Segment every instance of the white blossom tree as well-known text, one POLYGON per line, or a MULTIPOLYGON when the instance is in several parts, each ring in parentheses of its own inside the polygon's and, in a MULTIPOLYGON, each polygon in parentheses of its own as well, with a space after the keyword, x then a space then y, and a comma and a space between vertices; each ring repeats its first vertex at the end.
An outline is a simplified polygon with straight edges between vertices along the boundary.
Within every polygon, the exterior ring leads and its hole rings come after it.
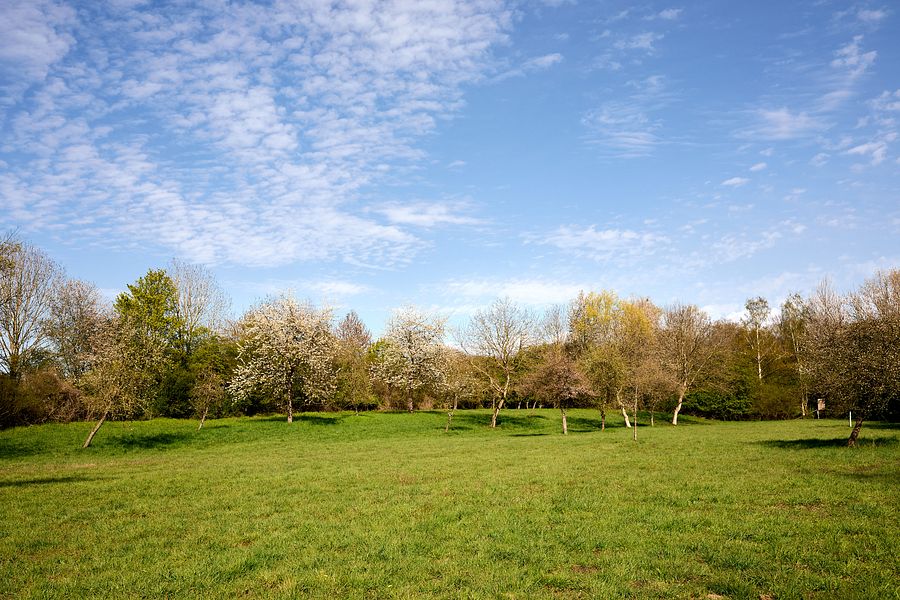
POLYGON ((337 343, 331 329, 331 310, 318 309, 306 303, 299 303, 290 296, 282 296, 265 302, 249 311, 240 322, 240 335, 238 365, 229 388, 236 398, 245 398, 255 392, 268 394, 282 402, 287 415, 287 422, 293 422, 294 396, 310 400, 324 400, 332 395, 336 383, 333 366, 337 343))
POLYGON ((389 385, 404 392, 409 412, 414 410, 414 396, 416 392, 428 388, 439 390, 445 383, 445 348, 443 343, 446 320, 440 317, 426 314, 413 307, 405 307, 395 311, 387 325, 385 334, 380 343, 376 345, 377 358, 372 366, 373 374, 389 385))

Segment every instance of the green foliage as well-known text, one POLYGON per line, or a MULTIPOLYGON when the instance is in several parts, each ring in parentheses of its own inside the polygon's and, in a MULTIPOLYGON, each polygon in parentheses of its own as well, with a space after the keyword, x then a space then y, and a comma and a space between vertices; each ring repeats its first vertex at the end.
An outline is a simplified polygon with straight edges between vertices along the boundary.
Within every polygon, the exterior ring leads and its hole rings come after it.
POLYGON ((748 394, 738 389, 732 389, 727 391, 711 389, 702 389, 687 393, 685 397, 684 412, 688 414, 723 420, 740 420, 748 418, 752 413, 753 406, 752 401, 748 394))
POLYGON ((118 295, 114 303, 114 310, 124 322, 133 327, 141 335, 163 340, 169 348, 175 348, 179 331, 182 326, 177 313, 177 290, 173 281, 163 269, 155 270, 151 269, 134 283, 127 286, 128 290, 118 295))
POLYGON ((90 450, 76 449, 92 424, 49 425, 0 431, 0 597, 7 598, 711 598, 894 598, 900 571, 897 490, 900 473, 900 430, 883 424, 863 432, 857 451, 844 449, 847 426, 845 421, 710 423, 688 417, 678 426, 643 427, 636 445, 618 417, 610 416, 607 431, 599 432, 596 411, 571 410, 569 436, 559 434, 559 411, 511 411, 493 432, 488 411, 458 412, 450 433, 444 434, 445 413, 298 414, 292 427, 275 418, 209 420, 199 433, 194 421, 109 422, 90 450))

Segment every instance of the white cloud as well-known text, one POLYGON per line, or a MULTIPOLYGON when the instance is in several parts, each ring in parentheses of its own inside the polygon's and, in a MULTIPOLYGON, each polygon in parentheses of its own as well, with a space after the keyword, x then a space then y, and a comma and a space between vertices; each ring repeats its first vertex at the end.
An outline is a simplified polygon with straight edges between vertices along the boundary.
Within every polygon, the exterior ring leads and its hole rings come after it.
POLYGON ((860 47, 864 36, 856 35, 852 41, 839 49, 835 54, 836 58, 832 60, 831 65, 832 67, 846 71, 850 78, 854 79, 862 75, 874 62, 877 56, 877 51, 862 52, 860 47))
POLYGON ((794 112, 785 107, 775 109, 760 109, 754 112, 758 120, 756 125, 740 133, 742 137, 770 140, 788 140, 806 137, 826 129, 827 125, 818 117, 812 116, 805 112, 794 112))
POLYGON ((656 19, 669 20, 677 20, 681 15, 684 9, 678 8, 668 8, 646 18, 650 20, 656 19))
MULTIPOLYGON (((2 3, 0 62, 15 75, 6 79, 35 81, 27 99, 17 99, 0 157, 7 164, 0 180, 5 204, 15 208, 0 216, 30 230, 67 228, 69 235, 98 239, 113 247, 143 246, 173 252, 197 262, 278 265, 298 261, 334 260, 383 268, 407 262, 424 244, 409 228, 478 221, 441 207, 380 206, 387 212, 367 211, 362 191, 422 161, 421 137, 435 129, 438 120, 460 109, 463 85, 482 79, 489 70, 490 48, 505 41, 513 16, 501 3, 487 3, 352 3, 334 11, 330 4, 310 3, 303 11, 285 3, 245 4, 187 3, 163 12, 132 3, 98 4, 91 21, 71 29, 76 12, 48 2, 2 3)), ((533 68, 545 67, 560 60, 550 55, 536 59, 533 68)))
POLYGON ((750 179, 736 176, 725 180, 721 182, 721 185, 732 187, 739 187, 749 183, 750 179))
POLYGON ((480 301, 485 305, 495 298, 508 297, 515 302, 526 305, 537 306, 566 303, 575 298, 580 291, 586 289, 586 285, 574 283, 543 279, 524 278, 504 279, 486 279, 452 280, 441 283, 440 289, 451 296, 464 298, 462 306, 471 308, 465 312, 474 312, 480 305, 472 301, 480 301))
POLYGON ((553 246, 561 250, 598 261, 619 260, 628 260, 652 255, 661 247, 667 245, 669 241, 667 237, 651 232, 640 232, 628 229, 597 229, 595 224, 585 228, 570 226, 561 226, 549 234, 535 238, 538 243, 553 246))
POLYGON ((663 34, 651 32, 642 32, 620 40, 615 42, 614 47, 621 50, 643 50, 650 52, 655 50, 654 43, 664 38, 663 34))
POLYGON ((752 172, 758 172, 766 169, 767 167, 767 163, 763 162, 759 162, 751 166, 749 169, 752 172))
POLYGON ((558 53, 554 53, 533 58, 525 62, 523 66, 526 69, 545 69, 562 61, 564 57, 558 53))
POLYGON ((858 19, 868 24, 875 24, 879 23, 889 15, 885 9, 860 9, 857 13, 858 19))
POLYGON ((436 202, 418 202, 413 204, 390 203, 375 208, 374 211, 383 215, 392 223, 399 225, 407 225, 430 228, 439 225, 476 225, 484 222, 479 219, 458 213, 466 207, 460 204, 451 204, 436 202))
POLYGON ((847 150, 844 154, 853 155, 865 156, 870 157, 872 165, 877 165, 884 161, 886 157, 888 146, 885 140, 878 140, 857 145, 847 150))

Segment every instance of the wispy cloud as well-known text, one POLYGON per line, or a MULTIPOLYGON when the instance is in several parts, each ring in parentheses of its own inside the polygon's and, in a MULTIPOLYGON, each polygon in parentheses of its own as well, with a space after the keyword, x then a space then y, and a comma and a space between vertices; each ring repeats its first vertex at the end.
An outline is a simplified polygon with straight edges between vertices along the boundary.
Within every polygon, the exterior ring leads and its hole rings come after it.
POLYGON ((752 172, 759 172, 764 170, 768 167, 766 162, 760 162, 751 166, 749 169, 752 172))
POLYGON ((795 112, 786 107, 773 109, 759 109, 754 112, 756 123, 750 127, 740 132, 740 136, 745 138, 765 140, 791 140, 806 137, 821 132, 829 126, 820 116, 811 115, 806 112, 795 112))
POLYGON ((626 100, 611 100, 586 113, 582 119, 582 123, 588 130, 587 140, 589 145, 599 148, 606 155, 619 158, 631 158, 647 156, 651 154, 655 147, 665 142, 660 136, 663 125, 661 120, 652 115, 666 105, 673 96, 668 90, 663 76, 654 75, 649 77, 626 84, 631 90, 626 100))
POLYGON ((382 215, 390 222, 399 225, 407 225, 430 228, 440 225, 474 225, 483 224, 482 220, 462 213, 468 208, 465 204, 457 203, 427 202, 419 202, 408 204, 394 203, 386 204, 372 209, 382 215))
MULTIPOLYGON (((195 261, 267 265, 328 258, 355 264, 388 266, 407 262, 424 244, 407 228, 472 220, 434 211, 391 209, 387 225, 364 209, 362 190, 421 160, 420 137, 434 130, 437 120, 459 109, 463 85, 486 76, 492 46, 504 41, 513 16, 501 3, 353 4, 334 11, 329 4, 311 4, 302 10, 287 4, 193 4, 162 12, 141 3, 95 6, 83 12, 90 20, 70 28, 75 12, 48 2, 2 4, 0 59, 7 79, 31 81, 30 100, 9 109, 10 132, 0 149, 0 157, 7 165, 0 179, 5 203, 17 207, 16 224, 35 231, 62 228, 121 247, 149 244, 195 261)), ((532 68, 545 67, 559 59, 544 56, 532 68)))
POLYGON ((736 176, 725 180, 721 182, 721 185, 731 187, 739 187, 749 183, 750 179, 736 176))
POLYGON ((649 231, 641 232, 629 229, 598 229, 594 224, 585 228, 574 226, 561 226, 548 234, 533 239, 538 243, 553 246, 563 251, 594 260, 601 261, 617 260, 626 261, 638 257, 650 256, 669 242, 668 237, 649 231))

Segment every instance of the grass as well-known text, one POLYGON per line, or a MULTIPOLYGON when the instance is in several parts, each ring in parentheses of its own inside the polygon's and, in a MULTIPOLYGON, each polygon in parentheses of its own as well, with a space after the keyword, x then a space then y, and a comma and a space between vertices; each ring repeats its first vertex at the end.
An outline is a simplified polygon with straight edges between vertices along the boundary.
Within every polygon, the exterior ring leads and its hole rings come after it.
POLYGON ((864 427, 859 449, 843 448, 849 426, 837 421, 718 423, 687 419, 678 426, 641 427, 637 444, 619 421, 600 433, 594 411, 571 411, 569 437, 560 435, 558 412, 509 410, 498 431, 489 431, 487 411, 461 411, 447 435, 441 413, 303 414, 290 426, 280 417, 217 420, 196 432, 196 422, 167 420, 105 424, 89 450, 78 448, 92 424, 49 425, 0 431, 0 598, 225 598, 406 598, 439 597, 462 598, 900 598, 900 429, 887 425, 864 427))

